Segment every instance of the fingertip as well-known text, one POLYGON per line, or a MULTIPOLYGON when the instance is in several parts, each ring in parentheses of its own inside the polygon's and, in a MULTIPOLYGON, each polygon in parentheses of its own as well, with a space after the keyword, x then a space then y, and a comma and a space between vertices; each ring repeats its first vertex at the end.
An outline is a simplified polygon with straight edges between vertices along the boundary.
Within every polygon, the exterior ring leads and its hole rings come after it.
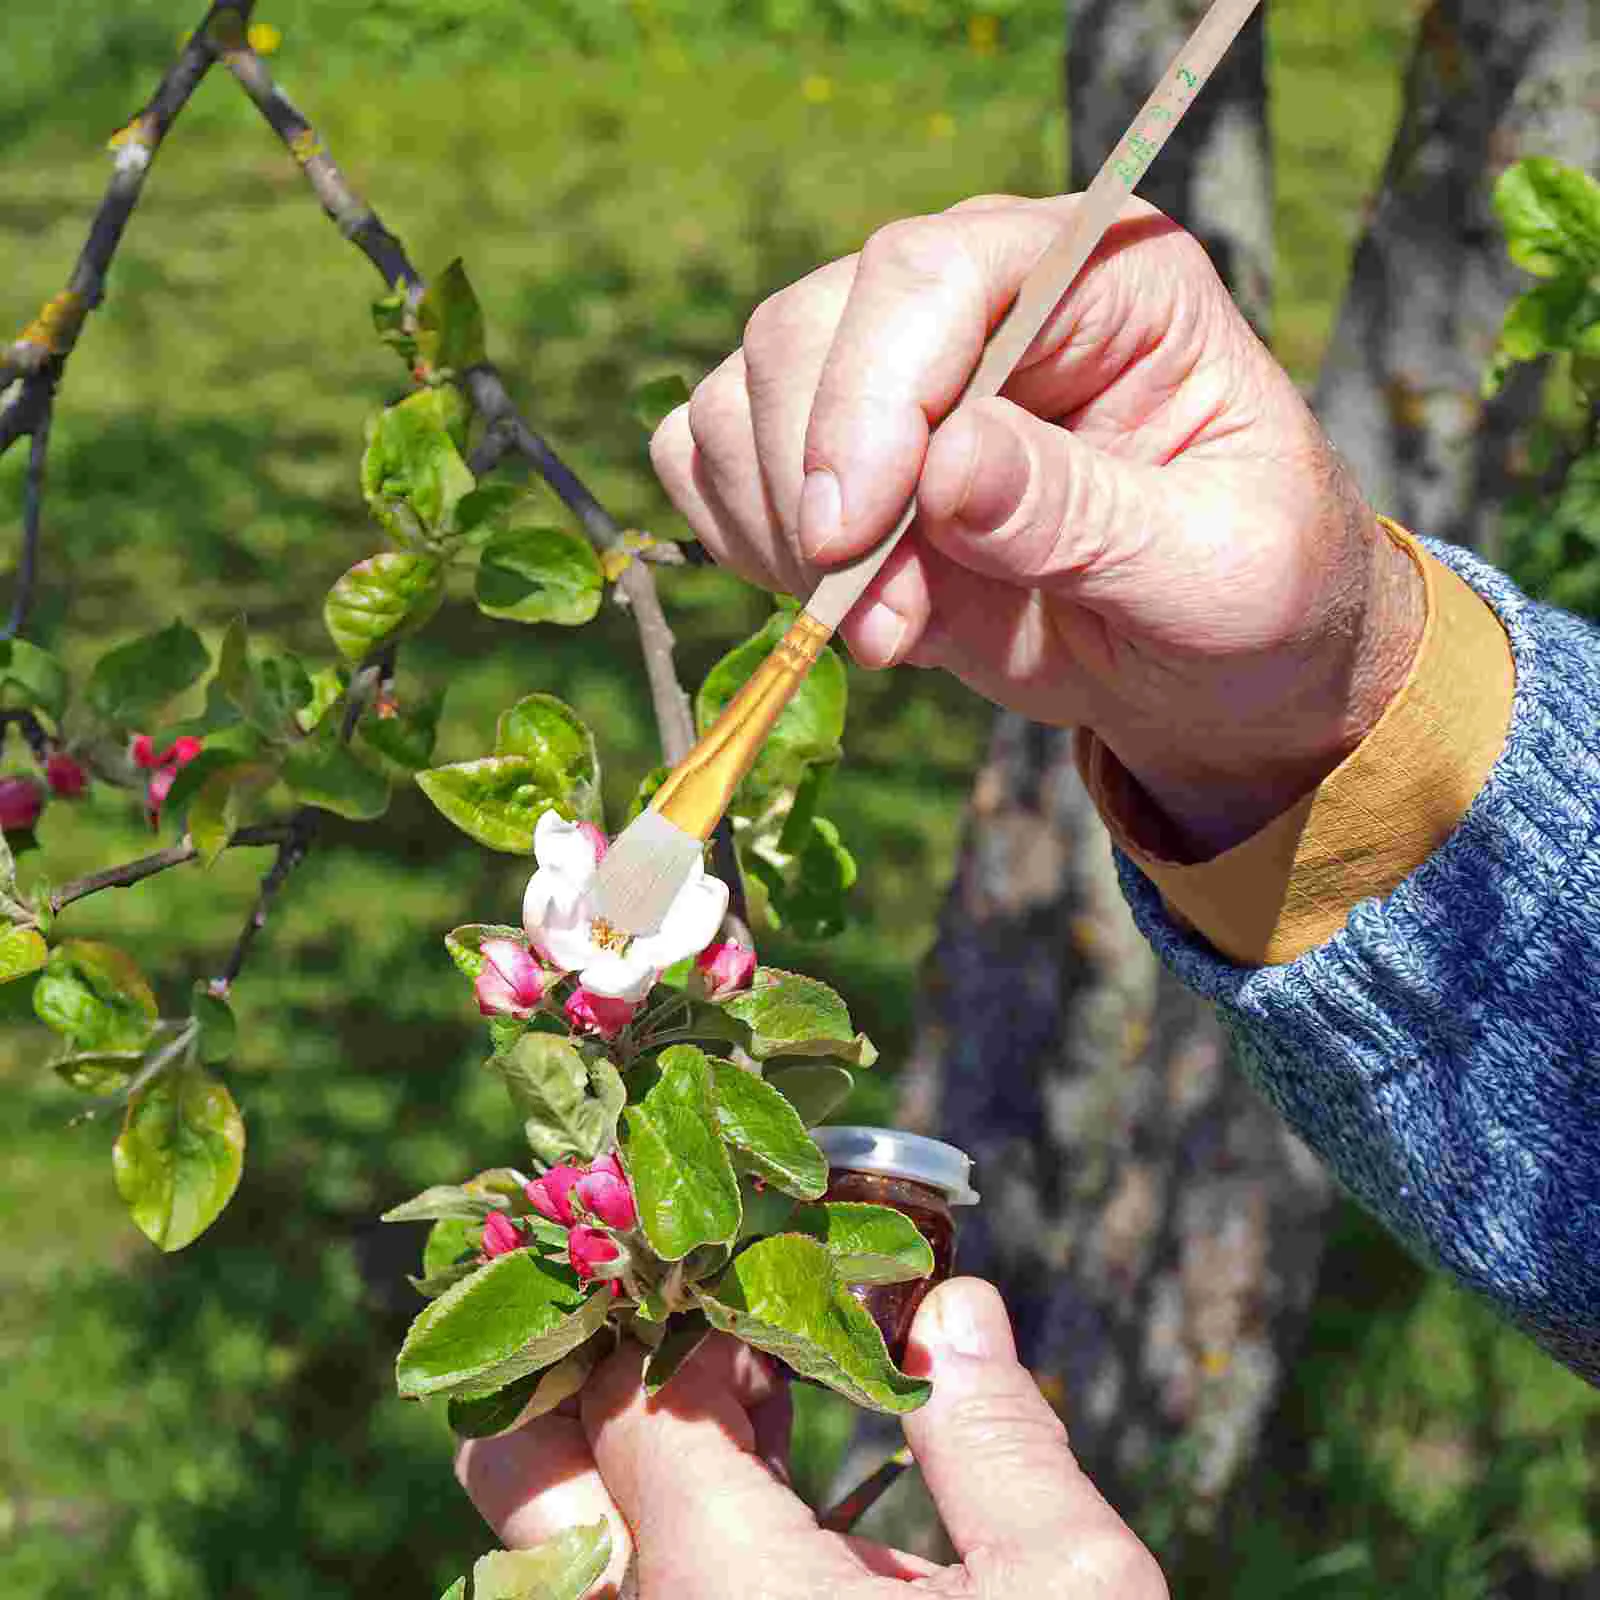
POLYGON ((914 1353, 925 1373, 936 1375, 941 1362, 950 1355, 991 1362, 1016 1362, 1017 1352, 1009 1315, 997 1288, 983 1279, 961 1276, 936 1287, 922 1303, 912 1327, 908 1354, 914 1353))

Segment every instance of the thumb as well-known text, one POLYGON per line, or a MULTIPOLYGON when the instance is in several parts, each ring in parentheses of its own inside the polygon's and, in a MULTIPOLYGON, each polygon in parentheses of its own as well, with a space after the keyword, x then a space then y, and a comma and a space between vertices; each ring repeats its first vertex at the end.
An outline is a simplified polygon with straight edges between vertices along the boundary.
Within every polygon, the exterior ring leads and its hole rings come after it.
POLYGON ((963 568, 1030 589, 1054 590, 1075 599, 1088 599, 1102 575, 1120 572, 1164 520, 1167 489, 1154 468, 1096 450, 1059 425, 1040 419, 1008 400, 994 398, 958 408, 930 443, 919 486, 920 529, 932 545, 963 568))
POLYGON ((1014 1591, 1078 1596, 1115 1595, 1121 1600, 1157 1600, 1167 1592, 1157 1564, 1079 1468, 1069 1447, 1065 1428, 1018 1359, 1007 1315, 996 1289, 976 1279, 955 1279, 935 1289, 920 1308, 912 1334, 912 1356, 933 1380, 932 1397, 923 1408, 905 1418, 905 1432, 955 1548, 969 1568, 997 1569, 1013 1575, 1014 1591))

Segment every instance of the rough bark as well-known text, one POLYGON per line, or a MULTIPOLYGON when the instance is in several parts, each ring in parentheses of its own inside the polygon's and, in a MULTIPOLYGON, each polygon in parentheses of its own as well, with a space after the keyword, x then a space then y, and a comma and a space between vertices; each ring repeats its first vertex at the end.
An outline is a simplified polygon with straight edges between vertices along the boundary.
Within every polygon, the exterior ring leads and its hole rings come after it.
POLYGON ((1595 0, 1542 0, 1535 6, 1496 0, 1435 0, 1423 19, 1409 73, 1405 107, 1379 198, 1354 260, 1351 283, 1316 393, 1315 408, 1374 504, 1417 530, 1495 554, 1495 517, 1516 474, 1516 439, 1538 403, 1538 373, 1526 368, 1491 404, 1481 399, 1481 383, 1508 303, 1528 280, 1509 264, 1491 202, 1494 183, 1507 166, 1529 154, 1555 155, 1587 171, 1600 169, 1600 9, 1595 0))
MULTIPOLYGON (((1181 129, 1140 184, 1140 194, 1183 225, 1204 243, 1245 314, 1264 335, 1270 306, 1273 262, 1272 165, 1267 119, 1264 7, 1249 23, 1185 119, 1181 129)), ((1071 187, 1085 188, 1107 154, 1124 135, 1129 120, 1209 6, 1207 0, 1068 0, 1067 100, 1070 116, 1071 187)))

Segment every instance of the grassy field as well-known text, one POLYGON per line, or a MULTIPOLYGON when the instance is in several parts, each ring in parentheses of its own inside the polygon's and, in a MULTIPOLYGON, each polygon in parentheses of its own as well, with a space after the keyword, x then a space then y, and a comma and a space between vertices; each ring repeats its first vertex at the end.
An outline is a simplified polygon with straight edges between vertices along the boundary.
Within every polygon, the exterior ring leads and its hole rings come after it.
MULTIPOLYGON (((418 797, 405 796, 379 828, 336 826, 283 901, 236 997, 247 1040, 235 1074, 252 1141, 244 1188, 216 1231, 181 1257, 157 1258, 130 1230, 110 1185, 107 1127, 68 1125, 74 1106, 41 1071, 42 1033, 19 1023, 0 1044, 0 1592, 120 1600, 425 1594, 487 1540, 446 1473, 438 1420, 391 1398, 388 1357, 412 1307, 400 1274, 415 1243, 372 1222, 383 1205, 423 1184, 512 1155, 509 1131, 438 931, 513 912, 520 869, 461 844, 418 797)), ((275 65, 349 171, 426 267, 463 254, 488 308, 492 350, 534 416, 626 522, 672 531, 625 400, 639 379, 674 370, 693 380, 730 347, 754 302, 894 217, 981 190, 1053 191, 1065 171, 1055 3, 1005 7, 998 50, 972 49, 960 5, 573 6, 287 0, 262 12, 284 30, 275 65)), ((354 477, 364 415, 396 391, 396 370, 367 327, 375 279, 320 215, 283 153, 221 74, 186 113, 158 168, 61 395, 40 634, 80 666, 106 641, 187 613, 216 634, 231 615, 317 658, 321 592, 372 544, 354 477)), ((1427 1283, 1353 1215, 1335 1251, 1309 1346, 1238 1528, 1180 1593, 1210 1596, 1488 1595, 1503 1557, 1570 1574, 1592 1565, 1600 1403, 1443 1285, 1427 1283)), ((772 947, 839 983, 891 1065, 908 1043, 916 965, 930 938, 987 712, 926 675, 856 675, 847 763, 831 806, 864 863, 858 922, 821 951, 772 947)), ((105 178, 104 138, 138 102, 198 7, 167 0, 11 0, 0 23, 0 282, 14 322, 59 286, 105 178)), ((1282 253, 1279 346, 1297 376, 1313 374, 1341 287, 1346 253, 1394 119, 1409 15, 1383 0, 1300 0, 1273 34, 1282 253)), ((448 683, 446 759, 481 753, 497 708, 534 686, 565 696, 596 726, 618 806, 654 757, 628 624, 615 617, 573 638, 493 624, 457 606, 404 659, 402 691, 448 683)), ((75 908, 67 931, 129 945, 174 998, 229 947, 260 864, 237 856, 75 908)), ((765 613, 765 603, 714 572, 692 572, 666 585, 690 680, 765 613)), ((46 817, 44 867, 56 879, 149 847, 127 799, 102 793, 46 817)), ((14 526, 21 460, 0 462, 0 526, 14 526)), ((827 1452, 825 1418, 807 1438, 813 1475, 827 1452)))

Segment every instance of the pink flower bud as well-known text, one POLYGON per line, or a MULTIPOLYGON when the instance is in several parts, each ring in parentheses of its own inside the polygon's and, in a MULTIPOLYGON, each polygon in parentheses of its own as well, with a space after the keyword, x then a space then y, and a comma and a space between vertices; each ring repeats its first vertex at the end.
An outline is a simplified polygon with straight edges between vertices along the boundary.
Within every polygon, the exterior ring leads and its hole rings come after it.
POLYGON ((577 826, 579 831, 591 846, 594 852, 596 865, 603 861, 609 847, 606 835, 598 826, 590 822, 579 822, 577 826))
POLYGON ((569 1258, 580 1279, 587 1281, 595 1275, 596 1268, 617 1259, 621 1253, 619 1246, 601 1229, 581 1225, 573 1228, 569 1235, 569 1258))
POLYGON ((589 1171, 593 1173, 605 1173, 622 1181, 627 1182, 626 1176, 615 1153, 608 1153, 599 1157, 590 1164, 589 1171))
POLYGON ((83 794, 88 784, 88 778, 82 766, 71 756, 57 751, 48 758, 45 769, 46 781, 51 791, 60 798, 75 799, 83 794))
POLYGON ((520 1233, 509 1217, 499 1211, 490 1213, 484 1222, 481 1247, 485 1258, 491 1260, 520 1248, 523 1243, 520 1233))
POLYGON ((717 941, 705 948, 696 959, 695 966, 701 976, 710 1000, 721 1000, 750 986, 758 960, 754 951, 736 941, 717 941))
POLYGON ((506 1015, 525 1018, 531 1015, 542 999, 545 986, 545 975, 539 964, 527 949, 511 939, 490 939, 479 948, 485 964, 474 984, 474 991, 481 1013, 487 1016, 506 1015))
POLYGON ((24 776, 0 777, 0 830, 7 832, 31 829, 37 821, 44 805, 44 790, 34 779, 24 776))
POLYGON ((572 1196, 584 1210, 612 1228, 625 1231, 633 1227, 637 1219, 635 1202, 626 1180, 607 1172, 592 1170, 572 1187, 572 1196))
POLYGON ((637 1009, 637 1002, 599 994, 579 986, 565 1003, 564 1014, 571 1025, 580 1032, 596 1034, 607 1040, 616 1038, 632 1019, 637 1009))
POLYGON ((543 1217, 570 1227, 575 1220, 569 1192, 585 1175, 583 1169, 565 1164, 557 1164, 539 1178, 525 1185, 524 1191, 531 1205, 543 1217))
POLYGON ((156 753, 153 739, 148 734, 138 734, 133 737, 129 750, 130 757, 134 764, 143 769, 152 769, 161 764, 160 759, 156 753))
POLYGON ((185 766, 199 755, 203 748, 204 739, 194 736, 180 736, 163 756, 163 761, 175 761, 179 767, 185 766))
POLYGON ((171 765, 162 765, 152 772, 147 784, 146 805, 146 814, 152 829, 159 826, 161 811, 167 797, 176 780, 177 768, 171 765))

